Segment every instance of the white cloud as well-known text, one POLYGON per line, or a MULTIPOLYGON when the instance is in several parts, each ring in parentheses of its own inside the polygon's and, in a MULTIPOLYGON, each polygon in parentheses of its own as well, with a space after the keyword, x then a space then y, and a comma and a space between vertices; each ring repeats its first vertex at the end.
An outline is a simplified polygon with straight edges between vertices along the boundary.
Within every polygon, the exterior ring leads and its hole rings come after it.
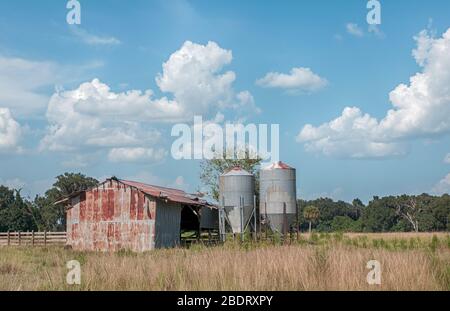
POLYGON ((364 36, 364 32, 357 24, 353 23, 347 23, 346 25, 346 29, 349 34, 354 35, 352 36, 360 37, 364 36))
POLYGON ((298 135, 297 140, 305 143, 306 150, 313 152, 321 152, 327 156, 357 158, 377 158, 396 155, 401 155, 405 154, 407 150, 405 145, 401 143, 384 142, 376 139, 374 133, 377 129, 378 125, 378 121, 367 114, 363 114, 359 108, 353 107, 346 107, 341 116, 329 122, 317 127, 307 124, 298 135))
POLYGON ((422 71, 411 77, 409 85, 401 84, 394 89, 389 95, 393 108, 389 110, 384 118, 379 121, 367 114, 363 114, 359 108, 345 108, 341 116, 316 128, 308 123, 300 132, 297 138, 299 142, 305 143, 307 149, 313 151, 319 151, 327 155, 363 158, 368 157, 383 157, 404 154, 407 149, 404 141, 408 139, 432 137, 450 132, 450 29, 440 38, 431 38, 426 31, 421 32, 416 39, 418 45, 413 54, 422 71))
POLYGON ((296 91, 303 92, 311 92, 316 91, 321 89, 327 85, 327 80, 314 73, 310 68, 304 68, 301 67, 297 68, 292 68, 289 74, 280 73, 276 72, 271 72, 267 73, 264 77, 256 82, 259 86, 270 88, 279 88, 296 91))
POLYGON ((120 40, 114 37, 110 36, 100 36, 90 33, 84 29, 74 25, 69 27, 72 33, 79 39, 84 43, 90 45, 117 45, 122 44, 120 40))
POLYGON ((158 161, 164 158, 168 154, 164 149, 142 148, 136 147, 138 148, 114 148, 109 151, 108 157, 111 162, 143 162, 147 161, 151 162, 158 161))
POLYGON ((432 193, 438 195, 447 194, 445 193, 450 194, 450 173, 447 175, 434 186, 432 190, 432 193))
POLYGON ((234 109, 239 117, 246 120, 246 116, 254 114, 259 114, 262 112, 260 108, 255 104, 255 101, 253 95, 248 91, 243 91, 236 94, 236 98, 237 102, 236 103, 231 105, 230 108, 234 109))
POLYGON ((169 100, 165 97, 157 99, 152 99, 153 93, 150 89, 144 92, 137 90, 131 90, 119 93, 112 92, 107 84, 103 83, 96 78, 90 82, 86 82, 80 85, 77 89, 70 91, 63 91, 55 93, 52 97, 49 104, 47 114, 50 121, 56 121, 61 117, 68 117, 72 114, 78 113, 96 117, 102 117, 103 119, 118 120, 125 119, 129 121, 172 121, 181 120, 185 111, 184 107, 174 101, 169 100))
POLYGON ((47 61, 37 61, 14 57, 8 57, 0 55, 0 104, 4 107, 8 107, 17 116, 35 117, 41 113, 44 113, 49 100, 46 89, 51 88, 60 83, 72 81, 88 70, 101 66, 102 64, 97 62, 76 66, 62 66, 56 63, 47 61))
POLYGON ((160 122, 176 122, 192 120, 194 114, 207 115, 220 109, 234 109, 241 113, 245 111, 258 111, 251 94, 247 91, 235 93, 232 86, 236 75, 232 72, 220 73, 223 66, 230 63, 232 59, 231 51, 224 50, 215 43, 210 41, 207 45, 201 45, 186 41, 180 49, 171 55, 168 61, 163 64, 163 73, 156 78, 160 91, 172 93, 173 100, 166 97, 154 98, 151 90, 142 91, 134 90, 117 93, 112 91, 108 85, 96 79, 82 84, 74 90, 56 92, 50 99, 46 115, 50 125, 47 132, 40 145, 40 150, 61 151, 71 151, 83 148, 100 149, 108 149, 110 160, 137 160, 141 158, 152 158, 150 152, 161 135, 155 128, 160 122))
POLYGON ((20 124, 14 120, 8 108, 0 108, 0 152, 10 152, 19 151, 20 149, 18 146, 21 136, 21 132, 22 132, 20 124))
POLYGON ((162 92, 169 92, 173 94, 174 100, 184 108, 184 114, 188 116, 196 114, 205 114, 214 109, 232 108, 236 109, 240 103, 245 104, 249 102, 242 102, 232 87, 236 77, 235 73, 231 71, 222 72, 223 67, 231 63, 232 59, 232 52, 221 48, 217 43, 209 41, 206 45, 202 45, 186 41, 180 49, 172 54, 169 58, 163 65, 163 73, 158 75, 156 82, 162 92))
POLYGON ((48 101, 48 97, 39 90, 43 88, 52 85, 58 80, 58 66, 51 62, 46 62, 32 61, 19 58, 13 58, 0 56, 0 103, 4 106, 8 107, 13 110, 15 114, 30 114, 44 108, 48 101))
POLYGON ((444 163, 449 164, 450 164, 450 153, 449 153, 445 156, 444 161, 444 163))
POLYGON ((108 148, 115 147, 139 147, 155 143, 160 137, 160 133, 143 121, 149 121, 164 117, 177 116, 179 107, 164 99, 153 101, 151 97, 151 92, 130 91, 125 93, 115 93, 110 91, 109 87, 95 78, 92 82, 83 83, 80 87, 72 91, 62 91, 54 94, 49 103, 47 113, 47 118, 50 124, 46 135, 41 142, 41 150, 60 151, 68 151, 86 147, 108 148))

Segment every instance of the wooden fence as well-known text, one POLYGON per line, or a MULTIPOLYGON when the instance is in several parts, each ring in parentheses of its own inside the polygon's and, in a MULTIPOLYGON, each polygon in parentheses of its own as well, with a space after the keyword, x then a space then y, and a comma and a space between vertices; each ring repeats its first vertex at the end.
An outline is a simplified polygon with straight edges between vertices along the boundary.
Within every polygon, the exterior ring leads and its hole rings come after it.
POLYGON ((21 245, 34 246, 59 245, 64 245, 66 242, 66 232, 12 232, 0 233, 0 246, 17 246, 21 245))

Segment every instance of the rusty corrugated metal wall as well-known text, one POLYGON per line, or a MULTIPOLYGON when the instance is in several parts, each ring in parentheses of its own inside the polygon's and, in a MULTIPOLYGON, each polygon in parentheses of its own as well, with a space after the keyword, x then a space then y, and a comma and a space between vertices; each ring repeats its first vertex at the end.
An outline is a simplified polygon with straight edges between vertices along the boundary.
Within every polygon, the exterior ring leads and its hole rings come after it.
MULTIPOLYGON (((122 249, 128 249, 139 252, 153 249, 155 245, 156 221, 155 221, 157 201, 134 188, 122 184, 116 181, 111 180, 96 188, 85 192, 71 199, 72 208, 67 210, 67 234, 68 244, 77 250, 110 251, 116 251, 122 249)), ((178 226, 176 227, 179 233, 179 216, 178 219, 178 226)))

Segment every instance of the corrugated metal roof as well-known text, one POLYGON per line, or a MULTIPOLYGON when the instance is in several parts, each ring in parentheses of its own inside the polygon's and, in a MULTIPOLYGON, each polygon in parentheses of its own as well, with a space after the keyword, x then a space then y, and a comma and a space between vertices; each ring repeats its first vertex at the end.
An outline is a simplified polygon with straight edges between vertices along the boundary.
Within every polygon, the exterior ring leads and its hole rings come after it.
POLYGON ((192 205, 213 207, 215 206, 204 200, 198 196, 193 194, 189 194, 182 190, 158 186, 146 184, 139 182, 132 181, 122 180, 112 177, 99 184, 98 185, 84 191, 79 191, 57 201, 53 204, 57 204, 67 202, 69 199, 82 193, 99 187, 110 181, 116 181, 126 186, 133 187, 146 194, 154 197, 162 199, 166 199, 173 202, 192 205))
POLYGON ((188 204, 197 205, 209 205, 206 201, 202 200, 194 195, 189 194, 182 190, 152 185, 142 183, 133 181, 121 180, 117 180, 121 183, 129 186, 134 187, 147 194, 155 197, 160 198, 167 199, 173 202, 188 204))
POLYGON ((279 162, 275 162, 271 164, 262 169, 265 170, 282 169, 292 169, 292 167, 291 167, 285 163, 278 161, 279 162))
POLYGON ((235 166, 237 167, 234 167, 225 172, 222 176, 252 176, 252 174, 247 171, 243 169, 239 166, 235 166))

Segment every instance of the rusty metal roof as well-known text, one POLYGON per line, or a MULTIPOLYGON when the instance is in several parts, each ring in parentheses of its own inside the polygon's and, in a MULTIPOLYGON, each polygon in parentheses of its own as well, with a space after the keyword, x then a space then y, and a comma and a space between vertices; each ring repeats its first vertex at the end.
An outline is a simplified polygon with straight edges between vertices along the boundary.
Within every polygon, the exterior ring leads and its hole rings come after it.
POLYGON ((154 197, 165 199, 174 202, 193 205, 209 205, 207 201, 201 199, 195 195, 189 194, 182 190, 164 187, 146 184, 138 182, 132 181, 122 180, 118 180, 119 182, 128 186, 136 188, 141 191, 145 193, 154 197))
POLYGON ((139 182, 123 180, 119 179, 115 177, 112 177, 99 184, 84 191, 79 191, 57 201, 53 204, 58 204, 66 202, 71 198, 80 194, 83 192, 92 190, 101 186, 108 182, 115 181, 127 186, 136 188, 146 194, 158 198, 163 199, 177 203, 200 206, 216 207, 205 200, 201 199, 198 195, 193 194, 189 194, 182 190, 158 186, 146 184, 139 182))
POLYGON ((263 170, 283 169, 294 169, 285 163, 283 162, 279 161, 268 165, 269 166, 264 167, 263 170))

